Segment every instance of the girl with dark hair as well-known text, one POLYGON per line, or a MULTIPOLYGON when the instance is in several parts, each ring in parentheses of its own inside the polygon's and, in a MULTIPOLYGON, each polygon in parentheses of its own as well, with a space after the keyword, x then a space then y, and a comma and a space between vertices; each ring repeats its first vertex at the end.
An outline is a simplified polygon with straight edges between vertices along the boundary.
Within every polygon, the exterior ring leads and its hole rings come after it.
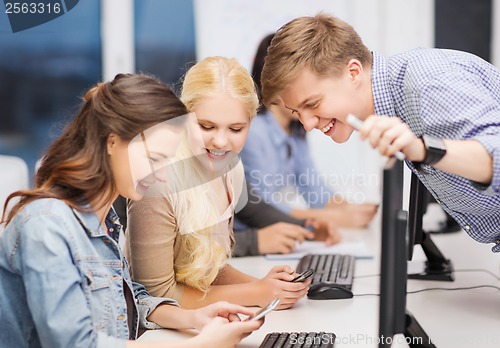
POLYGON ((37 173, 35 186, 32 190, 16 191, 9 196, 5 205, 2 219, 7 225, 0 239, 0 341, 8 347, 195 347, 203 346, 232 347, 246 335, 260 326, 262 322, 239 322, 238 313, 253 315, 251 310, 226 303, 218 303, 196 310, 182 310, 173 299, 151 297, 143 286, 131 281, 127 262, 118 244, 121 226, 111 205, 118 195, 135 200, 141 199, 155 181, 165 181, 164 167, 180 142, 186 108, 169 87, 154 78, 145 75, 119 74, 111 82, 98 84, 87 92, 79 112, 48 150, 37 173), (199 335, 184 342, 170 344, 133 342, 138 335, 139 327, 148 329, 159 327, 203 329, 199 335), (7 206, 15 197, 17 201, 8 213, 7 206))

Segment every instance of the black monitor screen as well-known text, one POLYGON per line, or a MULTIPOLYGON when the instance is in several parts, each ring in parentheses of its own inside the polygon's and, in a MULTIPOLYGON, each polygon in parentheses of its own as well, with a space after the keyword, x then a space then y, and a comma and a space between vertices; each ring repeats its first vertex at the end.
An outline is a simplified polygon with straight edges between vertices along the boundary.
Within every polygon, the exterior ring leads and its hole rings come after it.
POLYGON ((408 260, 412 260, 414 245, 422 243, 423 237, 423 231, 422 226, 423 214, 425 213, 427 201, 427 192, 425 186, 420 181, 416 175, 412 173, 411 179, 409 207, 408 224, 408 245, 407 256, 408 260))
POLYGON ((383 171, 382 224, 381 228, 382 236, 380 292, 379 331, 379 347, 390 347, 395 334, 403 334, 413 342, 423 342, 417 347, 430 348, 435 348, 435 346, 418 322, 406 309, 407 263, 407 252, 412 252, 414 243, 421 243, 425 253, 429 259, 427 263, 431 277, 425 274, 426 278, 420 279, 440 279, 445 276, 452 280, 452 270, 450 262, 444 259, 429 237, 422 229, 422 218, 427 202, 426 189, 417 177, 413 174, 410 195, 409 214, 402 210, 403 166, 401 161, 390 159, 383 171))
POLYGON ((407 248, 406 244, 407 216, 406 212, 402 210, 403 168, 403 162, 393 158, 389 161, 384 169, 383 176, 382 219, 381 231, 382 235, 381 264, 380 295, 379 329, 380 347, 390 347, 388 337, 392 338, 395 334, 404 333, 405 327, 407 264, 406 252, 407 248))

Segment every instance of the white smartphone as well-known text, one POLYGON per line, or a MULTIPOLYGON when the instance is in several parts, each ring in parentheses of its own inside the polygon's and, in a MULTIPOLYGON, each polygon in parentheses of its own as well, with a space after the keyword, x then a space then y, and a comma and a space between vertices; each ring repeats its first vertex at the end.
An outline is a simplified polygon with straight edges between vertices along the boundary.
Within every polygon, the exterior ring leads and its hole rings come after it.
MULTIPOLYGON (((352 114, 348 114, 350 115, 347 115, 346 122, 350 125, 355 129, 359 131, 361 128, 363 124, 363 121, 362 121, 352 114)), ((407 158, 406 157, 401 151, 397 151, 395 154, 395 157, 400 160, 404 160, 407 158)))
POLYGON ((277 298, 270 302, 266 307, 262 308, 257 312, 256 312, 255 316, 250 318, 250 317, 246 319, 251 321, 258 320, 262 318, 267 314, 275 309, 276 309, 280 302, 279 298, 277 298))

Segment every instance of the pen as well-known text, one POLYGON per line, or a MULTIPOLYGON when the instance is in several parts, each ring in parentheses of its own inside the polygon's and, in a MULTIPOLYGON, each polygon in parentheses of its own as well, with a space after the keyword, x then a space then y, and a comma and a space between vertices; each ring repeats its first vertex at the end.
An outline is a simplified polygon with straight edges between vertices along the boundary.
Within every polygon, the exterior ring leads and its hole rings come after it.
MULTIPOLYGON (((363 124, 363 121, 362 121, 352 114, 349 114, 346 120, 348 124, 358 131, 360 130, 363 124)), ((395 157, 400 160, 404 160, 407 158, 406 157, 401 151, 397 151, 395 154, 395 157)))

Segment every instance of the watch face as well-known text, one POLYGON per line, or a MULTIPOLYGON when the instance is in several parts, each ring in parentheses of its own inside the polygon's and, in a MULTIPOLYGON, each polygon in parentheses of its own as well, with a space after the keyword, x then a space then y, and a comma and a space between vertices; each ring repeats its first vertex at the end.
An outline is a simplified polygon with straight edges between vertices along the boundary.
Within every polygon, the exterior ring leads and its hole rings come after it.
POLYGON ((426 154, 424 159, 423 164, 432 165, 438 162, 445 156, 446 152, 446 147, 444 142, 442 139, 434 137, 427 135, 423 135, 422 137, 426 150, 426 154))
POLYGON ((445 150, 445 146, 443 140, 441 139, 430 136, 425 136, 425 142, 427 146, 428 147, 443 150, 445 150))

